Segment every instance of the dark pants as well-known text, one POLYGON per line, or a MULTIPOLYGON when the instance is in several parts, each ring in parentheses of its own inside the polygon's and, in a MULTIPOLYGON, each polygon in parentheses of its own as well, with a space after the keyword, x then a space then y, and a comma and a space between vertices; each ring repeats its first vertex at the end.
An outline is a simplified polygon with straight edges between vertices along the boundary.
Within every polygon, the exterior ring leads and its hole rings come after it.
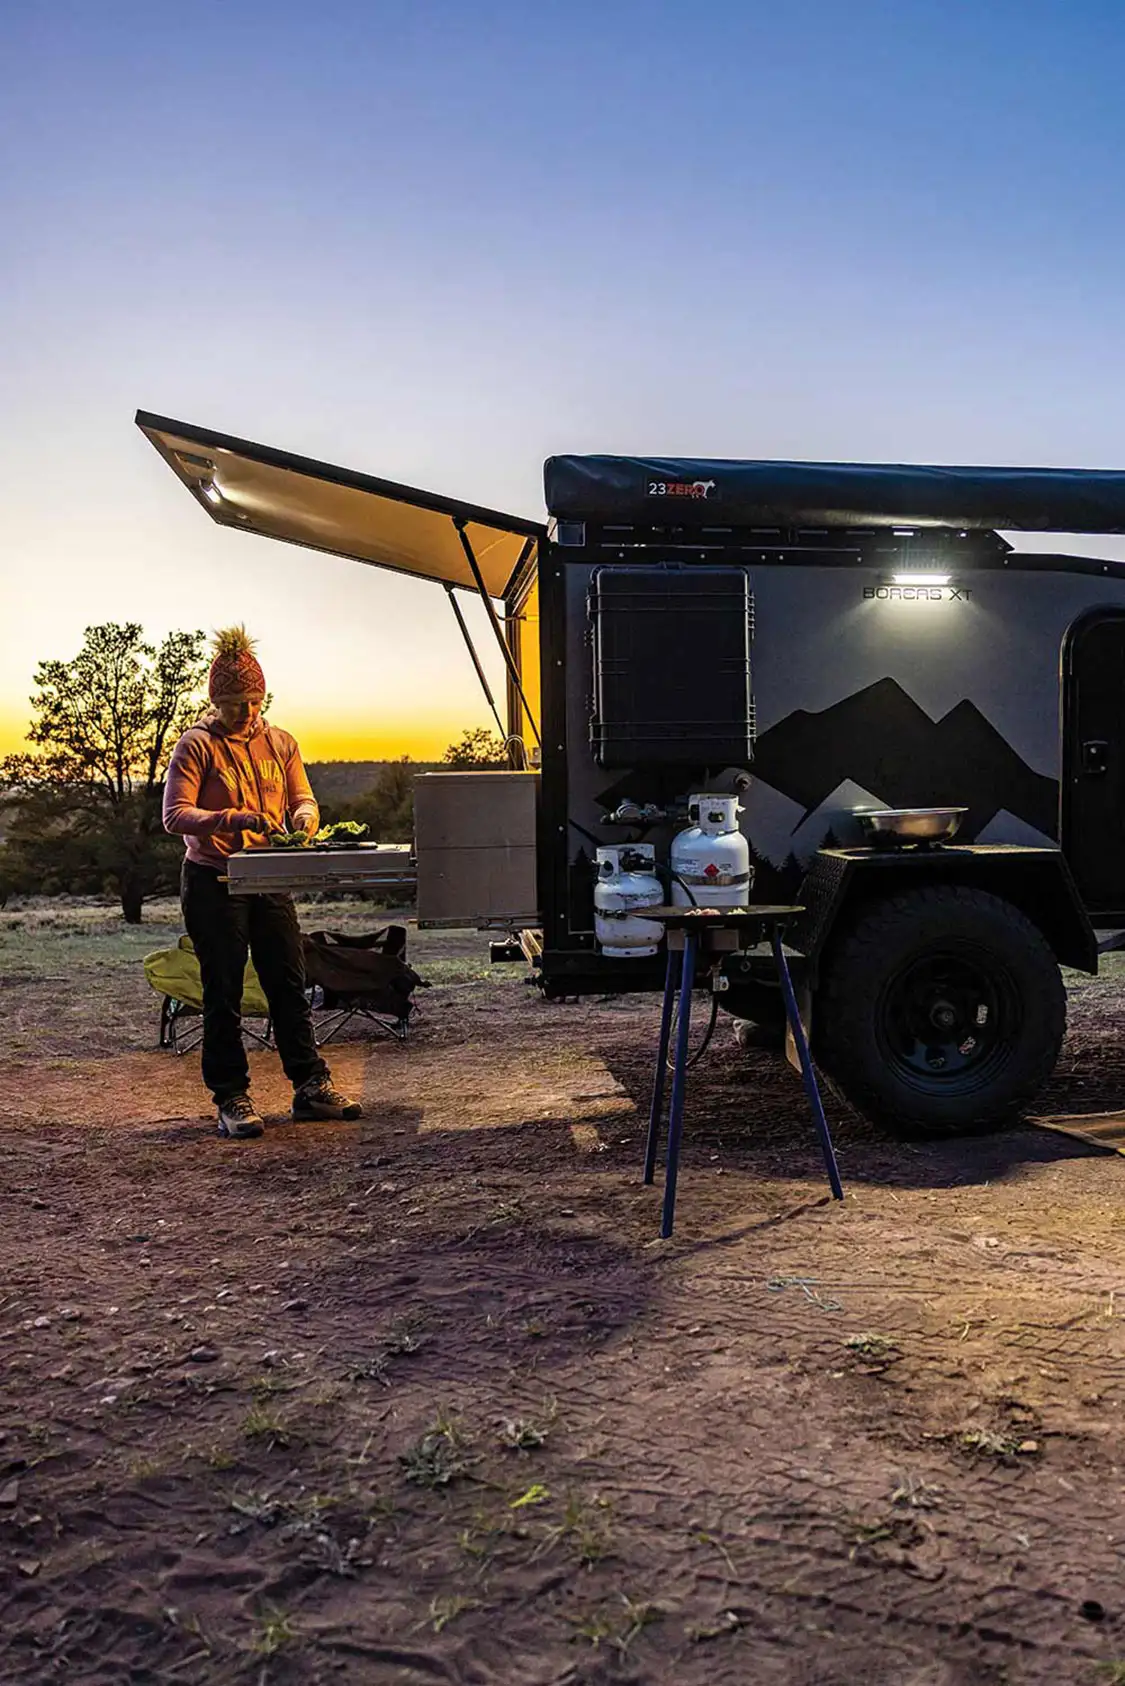
POLYGON ((184 860, 181 882, 181 902, 185 926, 200 965, 204 1003, 203 1018, 202 1075, 217 1104, 249 1089, 249 1067, 241 1033, 241 1003, 248 952, 252 959, 268 1003, 283 1069, 295 1087, 328 1070, 317 1051, 306 994, 299 925, 292 901, 287 895, 258 894, 233 897, 215 869, 184 860))

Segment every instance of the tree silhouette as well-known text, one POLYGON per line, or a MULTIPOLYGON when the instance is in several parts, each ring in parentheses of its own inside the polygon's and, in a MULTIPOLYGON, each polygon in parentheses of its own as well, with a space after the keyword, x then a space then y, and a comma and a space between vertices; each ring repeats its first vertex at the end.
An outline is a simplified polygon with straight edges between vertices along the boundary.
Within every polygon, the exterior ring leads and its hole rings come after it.
MULTIPOLYGON (((414 762, 408 755, 384 765, 370 788, 362 794, 335 806, 332 812, 332 818, 356 820, 368 825, 371 840, 387 843, 409 842, 413 836, 414 781, 417 775, 430 769, 433 764, 414 762)), ((322 804, 322 816, 326 816, 328 811, 322 804)))
POLYGON ((146 641, 139 623, 109 623, 87 628, 81 649, 73 659, 43 661, 36 669, 28 752, 8 757, 0 766, 0 790, 10 799, 11 815, 0 875, 22 888, 115 890, 127 922, 140 923, 145 897, 174 883, 183 846, 163 833, 160 810, 167 762, 178 736, 198 715, 207 662, 203 632, 171 632, 158 647, 146 641))
POLYGON ((464 770, 482 770, 507 767, 509 762, 505 744, 497 735, 484 728, 477 727, 465 730, 459 740, 447 748, 443 757, 443 765, 451 769, 464 770))

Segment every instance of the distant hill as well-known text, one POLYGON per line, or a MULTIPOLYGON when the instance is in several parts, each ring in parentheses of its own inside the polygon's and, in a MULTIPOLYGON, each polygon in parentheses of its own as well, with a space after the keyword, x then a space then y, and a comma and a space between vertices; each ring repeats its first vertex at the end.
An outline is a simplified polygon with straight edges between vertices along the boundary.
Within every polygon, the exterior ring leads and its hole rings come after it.
POLYGON ((388 761, 340 761, 306 763, 306 768, 314 793, 319 801, 330 803, 351 800, 369 792, 388 761))
MULTIPOLYGON (((340 761, 306 763, 306 770, 315 795, 320 803, 329 807, 337 807, 367 794, 375 784, 384 768, 393 763, 389 761, 340 761)), ((10 805, 0 798, 0 842, 3 842, 10 818, 10 805)), ((426 771, 436 764, 419 761, 412 764, 418 772, 426 771)))
MULTIPOLYGON (((384 768, 394 763, 388 761, 339 761, 306 763, 306 770, 317 800, 327 806, 354 800, 370 791, 384 768)), ((419 773, 436 764, 419 761, 412 764, 419 773)))

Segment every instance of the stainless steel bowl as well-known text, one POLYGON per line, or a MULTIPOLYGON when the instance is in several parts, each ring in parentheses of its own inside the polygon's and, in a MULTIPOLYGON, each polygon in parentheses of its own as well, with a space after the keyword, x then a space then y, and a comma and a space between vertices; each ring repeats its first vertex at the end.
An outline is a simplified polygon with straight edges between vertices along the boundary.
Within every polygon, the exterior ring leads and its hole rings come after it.
POLYGON ((866 838, 873 844, 893 847, 948 842, 955 836, 968 810, 964 807, 905 810, 856 810, 855 816, 866 838))

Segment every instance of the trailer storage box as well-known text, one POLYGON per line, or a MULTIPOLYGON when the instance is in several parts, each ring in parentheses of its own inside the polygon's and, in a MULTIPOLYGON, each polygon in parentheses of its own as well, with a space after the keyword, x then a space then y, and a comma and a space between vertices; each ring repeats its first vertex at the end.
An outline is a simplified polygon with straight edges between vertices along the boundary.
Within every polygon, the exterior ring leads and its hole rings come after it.
POLYGON ((536 874, 536 820, 539 785, 538 773, 497 770, 420 774, 415 781, 415 843, 418 879, 418 921, 420 926, 534 925, 538 922, 536 874))

